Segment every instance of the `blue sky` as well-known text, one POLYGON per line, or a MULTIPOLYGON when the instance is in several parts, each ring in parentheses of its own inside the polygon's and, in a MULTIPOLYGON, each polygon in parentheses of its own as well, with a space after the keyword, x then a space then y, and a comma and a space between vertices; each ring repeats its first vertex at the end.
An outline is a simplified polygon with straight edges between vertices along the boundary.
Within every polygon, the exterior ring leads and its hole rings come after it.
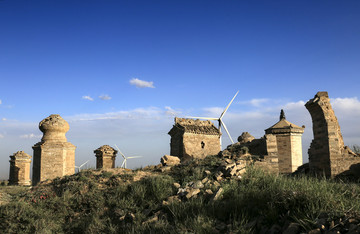
MULTIPOLYGON (((85 1, 63 0, 44 1, 32 0, 1 0, 0 8, 0 178, 7 179, 10 155, 21 149, 32 155, 31 146, 40 140, 42 134, 38 129, 38 123, 51 114, 59 114, 70 123, 70 130, 67 134, 68 140, 77 146, 76 165, 89 160, 89 165, 96 166, 93 150, 104 144, 118 145, 126 155, 139 154, 145 156, 128 163, 131 168, 159 163, 160 157, 169 153, 170 138, 166 133, 171 129, 174 116, 183 117, 189 115, 219 115, 238 89, 239 93, 224 119, 234 140, 245 130, 260 138, 266 129, 276 122, 281 108, 285 109, 288 120, 298 125, 306 125, 304 136, 304 160, 307 160, 307 149, 312 137, 311 119, 303 104, 319 91, 328 91, 341 126, 345 144, 360 144, 359 130, 360 104, 358 98, 360 87, 360 2, 356 0, 342 1, 111 1, 89 0, 85 1)), ((231 142, 224 136, 224 147, 231 142)), ((122 160, 118 158, 117 165, 121 165, 122 160)))

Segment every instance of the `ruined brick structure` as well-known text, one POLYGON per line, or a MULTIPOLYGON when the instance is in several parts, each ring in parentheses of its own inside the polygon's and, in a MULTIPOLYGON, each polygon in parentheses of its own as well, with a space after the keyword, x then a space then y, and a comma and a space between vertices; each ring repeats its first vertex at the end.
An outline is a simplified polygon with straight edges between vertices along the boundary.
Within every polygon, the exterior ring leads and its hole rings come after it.
POLYGON ((25 186, 31 185, 30 174, 30 172, 31 156, 22 151, 19 151, 10 156, 10 162, 9 185, 27 185, 25 186))
POLYGON ((117 152, 117 151, 108 145, 104 145, 93 151, 95 152, 96 160, 96 167, 97 169, 102 168, 115 168, 115 160, 117 152))
POLYGON ((39 129, 43 132, 43 136, 40 142, 36 144, 32 147, 34 152, 33 167, 33 185, 37 184, 38 182, 66 175, 70 175, 75 173, 75 146, 67 141, 65 134, 69 129, 69 124, 59 115, 51 115, 39 123, 39 129))
POLYGON ((276 138, 277 151, 279 163, 279 173, 291 173, 297 170, 297 168, 303 164, 302 153, 302 135, 304 131, 304 126, 300 127, 287 121, 283 110, 281 110, 280 121, 271 127, 265 130, 265 133, 274 135, 276 138))
POLYGON ((259 139, 256 139, 247 132, 244 132, 238 139, 239 142, 228 146, 225 150, 221 152, 221 156, 236 159, 243 159, 267 171, 277 173, 293 173, 298 167, 302 165, 302 142, 301 138, 304 131, 304 127, 300 127, 293 124, 286 120, 283 110, 281 110, 280 121, 271 127, 265 130, 265 136, 259 139))
POLYGON ((171 136, 170 151, 170 155, 177 156, 183 161, 189 159, 194 158, 201 159, 209 155, 215 155, 219 153, 220 149, 220 140, 221 134, 218 128, 216 128, 212 122, 208 121, 195 120, 191 119, 179 118, 175 118, 175 123, 172 129, 167 133, 171 136))
POLYGON ((344 172, 349 171, 352 165, 360 163, 360 157, 344 145, 343 139, 337 119, 330 103, 330 100, 327 92, 318 92, 313 99, 309 100, 305 105, 309 112, 312 118, 314 139, 313 139, 308 151, 309 157, 309 166, 311 171, 322 174, 323 172, 327 177, 332 177, 344 172))

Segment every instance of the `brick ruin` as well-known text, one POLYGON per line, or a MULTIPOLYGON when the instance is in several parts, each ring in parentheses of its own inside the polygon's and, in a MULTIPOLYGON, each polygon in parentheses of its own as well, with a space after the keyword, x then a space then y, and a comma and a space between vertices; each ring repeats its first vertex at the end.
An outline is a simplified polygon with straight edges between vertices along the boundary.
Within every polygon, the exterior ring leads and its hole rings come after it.
POLYGON ((175 118, 175 123, 172 128, 168 133, 171 137, 170 148, 170 155, 179 157, 182 161, 194 158, 199 159, 205 158, 208 155, 214 155, 218 154, 221 149, 220 146, 220 140, 221 134, 218 128, 216 128, 212 122, 208 120, 206 121, 197 120, 182 118, 175 118))
POLYGON ((41 141, 33 146, 33 171, 32 182, 35 186, 38 182, 66 175, 71 175, 75 173, 75 147, 72 143, 68 142, 65 135, 69 128, 69 124, 59 115, 51 115, 39 123, 39 129, 44 133, 41 141))
POLYGON ((10 156, 10 164, 9 181, 9 185, 22 185, 27 186, 31 185, 30 174, 30 172, 31 156, 22 151, 19 151, 10 156))
POLYGON ((234 159, 239 158, 247 161, 268 171, 278 173, 293 173, 298 167, 302 165, 302 135, 304 131, 304 126, 300 127, 287 121, 283 110, 281 110, 279 122, 265 130, 265 136, 259 139, 256 139, 247 132, 245 132, 238 138, 238 142, 232 145, 229 145, 225 150, 219 153, 222 157, 234 159))
POLYGON ((117 151, 110 146, 108 145, 104 145, 93 151, 94 152, 96 157, 96 167, 97 169, 102 168, 115 168, 115 160, 117 152, 117 151))
POLYGON ((309 167, 311 171, 320 174, 324 174, 328 177, 333 177, 340 174, 347 173, 356 173, 356 164, 360 164, 360 156, 351 151, 348 146, 344 146, 343 139, 337 119, 330 103, 330 100, 327 92, 318 92, 313 99, 310 99, 305 105, 312 118, 314 139, 312 141, 308 151, 309 157, 309 167))

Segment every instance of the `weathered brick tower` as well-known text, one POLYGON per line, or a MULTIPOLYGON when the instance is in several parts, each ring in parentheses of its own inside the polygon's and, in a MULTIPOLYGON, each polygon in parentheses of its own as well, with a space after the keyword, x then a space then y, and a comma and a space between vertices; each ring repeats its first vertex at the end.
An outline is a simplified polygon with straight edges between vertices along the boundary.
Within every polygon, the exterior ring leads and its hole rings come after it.
POLYGON ((36 144, 32 147, 34 151, 33 172, 33 185, 37 184, 38 182, 66 175, 70 175, 75 173, 75 146, 67 141, 65 134, 69 129, 69 124, 59 115, 51 115, 39 123, 39 129, 43 132, 43 136, 40 142, 36 144))
POLYGON ((287 121, 283 110, 281 110, 280 117, 280 121, 271 127, 265 130, 266 134, 272 134, 276 137, 276 141, 278 156, 279 169, 279 173, 291 173, 297 170, 297 168, 303 164, 302 153, 302 135, 304 131, 304 127, 300 127, 287 121))
POLYGON ((218 128, 215 127, 213 123, 209 121, 205 121, 189 119, 179 118, 175 118, 175 123, 172 129, 168 133, 171 137, 170 149, 170 154, 174 156, 178 156, 182 160, 186 160, 192 158, 197 158, 201 159, 209 155, 217 155, 220 151, 220 140, 221 134, 218 128))
POLYGON ((117 152, 117 151, 108 145, 104 145, 93 151, 95 152, 96 160, 96 167, 97 169, 102 168, 115 168, 115 160, 117 152))
POLYGON ((25 186, 31 185, 30 174, 30 172, 31 156, 22 151, 19 151, 10 156, 10 162, 9 185, 27 185, 25 186))

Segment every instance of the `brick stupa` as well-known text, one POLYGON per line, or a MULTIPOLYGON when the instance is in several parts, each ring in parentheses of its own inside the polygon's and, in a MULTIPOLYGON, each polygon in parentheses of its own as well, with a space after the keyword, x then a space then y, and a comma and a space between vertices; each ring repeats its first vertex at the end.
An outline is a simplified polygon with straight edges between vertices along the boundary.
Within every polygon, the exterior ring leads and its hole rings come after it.
POLYGON ((23 185, 27 186, 31 185, 30 174, 30 172, 31 156, 22 151, 19 151, 10 156, 10 164, 9 181, 9 185, 23 185))
POLYGON ((54 114, 46 118, 39 123, 39 129, 44 133, 41 141, 33 146, 34 153, 33 172, 32 180, 34 185, 41 181, 73 174, 75 173, 75 147, 72 143, 68 142, 65 135, 69 128, 69 124, 59 115, 54 114))

